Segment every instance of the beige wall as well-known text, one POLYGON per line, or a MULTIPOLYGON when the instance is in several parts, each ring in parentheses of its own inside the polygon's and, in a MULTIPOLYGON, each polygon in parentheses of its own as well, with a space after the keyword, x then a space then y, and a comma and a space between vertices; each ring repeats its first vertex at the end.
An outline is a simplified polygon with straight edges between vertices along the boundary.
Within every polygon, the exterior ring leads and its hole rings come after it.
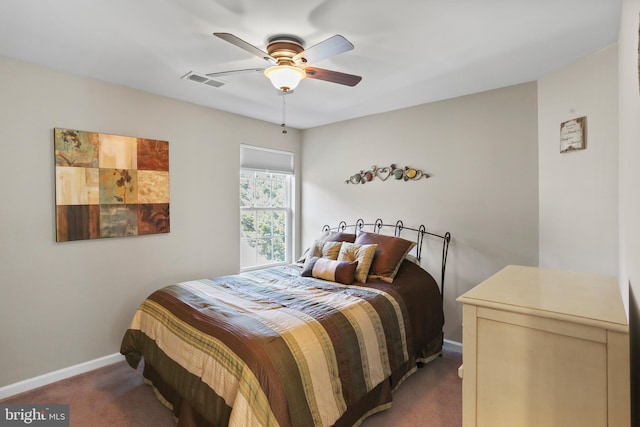
POLYGON ((0 57, 0 175, 0 288, 0 387, 56 370, 118 352, 121 338, 138 304, 155 288, 178 281, 237 272, 239 267, 239 197, 238 186, 239 144, 246 143, 298 152, 301 132, 292 129, 284 136, 279 126, 15 61, 0 57), (59 127, 168 140, 170 145, 171 228, 170 234, 59 243, 55 243, 53 130, 59 127))
POLYGON ((611 275, 618 275, 618 104, 617 44, 575 62, 559 71, 538 80, 539 188, 540 221, 539 258, 541 267, 565 269, 611 275), (560 124, 565 121, 586 115, 586 150, 559 153, 560 124))
MULTIPOLYGON (((303 246, 311 243, 324 223, 335 225, 342 219, 352 222, 359 218, 372 223, 377 217, 392 223, 401 218, 407 226, 426 225, 427 229, 440 233, 451 231, 453 238, 447 269, 445 297, 445 338, 461 342, 461 307, 454 299, 508 264, 538 265, 538 204, 536 83, 529 83, 305 130, 303 136, 302 161, 302 188, 303 246), (377 180, 363 185, 344 184, 345 179, 361 169, 366 170, 373 166, 387 166, 393 164, 418 168, 433 175, 430 179, 413 182, 377 180)), ((439 279, 439 247, 432 246, 429 250, 437 252, 422 264, 439 279)))

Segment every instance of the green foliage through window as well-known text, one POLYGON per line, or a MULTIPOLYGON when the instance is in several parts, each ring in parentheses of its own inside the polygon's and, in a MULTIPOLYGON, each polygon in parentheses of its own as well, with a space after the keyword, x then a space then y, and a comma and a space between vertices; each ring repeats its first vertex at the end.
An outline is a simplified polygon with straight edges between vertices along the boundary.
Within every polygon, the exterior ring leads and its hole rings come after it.
POLYGON ((289 258, 287 252, 290 206, 289 176, 284 174, 241 170, 240 183, 241 237, 241 268, 277 263, 287 262, 289 258))

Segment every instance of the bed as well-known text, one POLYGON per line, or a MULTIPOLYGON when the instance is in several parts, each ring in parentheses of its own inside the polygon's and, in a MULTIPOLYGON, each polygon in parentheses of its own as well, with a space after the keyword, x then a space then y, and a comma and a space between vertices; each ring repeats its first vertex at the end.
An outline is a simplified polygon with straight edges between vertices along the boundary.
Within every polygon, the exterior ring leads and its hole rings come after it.
POLYGON ((134 369, 144 359, 143 377, 163 403, 172 410, 180 427, 232 426, 272 426, 291 427, 359 425, 367 416, 390 407, 394 390, 421 365, 438 357, 442 350, 444 317, 442 300, 445 270, 450 234, 429 233, 423 226, 408 229, 399 221, 390 227, 378 220, 371 225, 359 220, 351 226, 342 221, 336 228, 326 227, 297 263, 226 276, 178 283, 157 290, 142 302, 123 338, 120 351, 134 369), (440 285, 420 264, 424 240, 433 238, 441 240, 442 258, 440 285))

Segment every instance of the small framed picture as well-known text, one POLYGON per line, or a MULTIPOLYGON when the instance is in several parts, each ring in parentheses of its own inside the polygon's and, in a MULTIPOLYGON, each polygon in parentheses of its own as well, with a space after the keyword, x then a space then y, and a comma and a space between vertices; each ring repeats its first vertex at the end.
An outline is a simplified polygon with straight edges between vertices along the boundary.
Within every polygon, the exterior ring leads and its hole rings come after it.
POLYGON ((562 153, 585 149, 586 147, 586 117, 580 117, 561 123, 560 128, 560 152, 562 153))

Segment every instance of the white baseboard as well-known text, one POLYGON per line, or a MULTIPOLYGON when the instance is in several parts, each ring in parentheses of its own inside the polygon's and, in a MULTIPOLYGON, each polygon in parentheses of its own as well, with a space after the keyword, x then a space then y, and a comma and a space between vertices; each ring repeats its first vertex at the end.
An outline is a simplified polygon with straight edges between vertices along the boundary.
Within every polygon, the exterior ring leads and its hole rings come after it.
POLYGON ((124 360, 124 356, 119 353, 109 355, 55 371, 5 386, 0 387, 0 399, 2 399, 28 391, 62 380, 112 364, 124 360))
POLYGON ((446 339, 444 339, 443 349, 444 348, 445 348, 456 351, 461 352, 463 348, 462 343, 446 339))

